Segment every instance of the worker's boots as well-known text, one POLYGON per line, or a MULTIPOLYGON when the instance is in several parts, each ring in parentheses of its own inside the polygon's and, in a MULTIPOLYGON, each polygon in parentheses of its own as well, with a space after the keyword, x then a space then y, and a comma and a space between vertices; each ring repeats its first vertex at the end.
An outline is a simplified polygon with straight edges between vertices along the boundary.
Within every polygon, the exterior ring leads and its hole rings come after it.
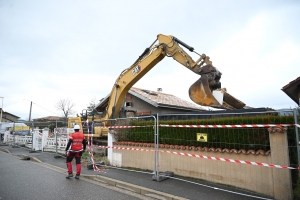
MULTIPOLYGON (((69 174, 65 177, 68 178, 68 179, 74 176, 73 175, 73 174, 69 174)), ((76 174, 76 176, 77 176, 77 175, 76 174)), ((76 177, 75 176, 75 178, 76 178, 76 177)))
POLYGON ((79 176, 81 175, 76 174, 75 179, 79 179, 79 176))

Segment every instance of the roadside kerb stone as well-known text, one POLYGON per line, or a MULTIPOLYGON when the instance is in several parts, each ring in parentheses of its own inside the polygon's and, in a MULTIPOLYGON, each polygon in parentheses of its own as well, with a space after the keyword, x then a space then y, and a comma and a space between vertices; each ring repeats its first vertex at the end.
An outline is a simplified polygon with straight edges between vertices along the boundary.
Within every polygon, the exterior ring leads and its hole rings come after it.
POLYGON ((169 200, 186 200, 186 198, 184 198, 173 195, 158 191, 143 187, 128 183, 121 181, 98 175, 90 175, 82 174, 83 177, 96 181, 100 181, 99 182, 108 184, 112 186, 119 187, 119 188, 128 190, 142 195, 158 199, 169 200))
POLYGON ((0 151, 4 151, 3 152, 11 154, 11 153, 8 149, 2 148, 0 146, 0 151))

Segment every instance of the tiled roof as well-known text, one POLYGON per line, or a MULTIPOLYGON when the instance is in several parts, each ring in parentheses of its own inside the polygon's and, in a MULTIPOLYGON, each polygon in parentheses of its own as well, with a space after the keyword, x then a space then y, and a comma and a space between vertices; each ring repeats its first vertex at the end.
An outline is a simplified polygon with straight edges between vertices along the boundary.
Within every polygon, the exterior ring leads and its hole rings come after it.
POLYGON ((286 93, 291 99, 299 105, 300 105, 299 98, 299 93, 300 81, 300 77, 297 78, 289 83, 290 84, 285 85, 282 89, 282 91, 286 93))
POLYGON ((1 113, 1 109, 2 111, 2 118, 3 116, 3 115, 7 114, 14 117, 19 118, 21 118, 17 116, 8 112, 6 112, 3 110, 2 109, 1 107, 0 110, 1 113))
POLYGON ((185 108, 195 110, 207 110, 202 107, 195 104, 179 98, 173 95, 160 92, 152 91, 138 88, 132 87, 129 92, 129 93, 142 99, 146 101, 156 107, 168 107, 185 108))
POLYGON ((46 116, 48 117, 38 118, 34 119, 34 121, 52 121, 65 119, 63 117, 55 116, 46 116))
POLYGON ((300 77, 297 78, 289 83, 290 84, 285 85, 282 89, 286 89, 294 84, 295 84, 299 83, 300 79, 300 77))

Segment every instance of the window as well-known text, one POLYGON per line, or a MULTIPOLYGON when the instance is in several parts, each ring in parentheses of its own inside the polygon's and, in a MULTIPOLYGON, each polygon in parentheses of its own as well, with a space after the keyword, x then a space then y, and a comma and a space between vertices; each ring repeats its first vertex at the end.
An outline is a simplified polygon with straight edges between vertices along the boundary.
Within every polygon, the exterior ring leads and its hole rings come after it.
POLYGON ((125 107, 132 107, 132 102, 125 102, 125 107))

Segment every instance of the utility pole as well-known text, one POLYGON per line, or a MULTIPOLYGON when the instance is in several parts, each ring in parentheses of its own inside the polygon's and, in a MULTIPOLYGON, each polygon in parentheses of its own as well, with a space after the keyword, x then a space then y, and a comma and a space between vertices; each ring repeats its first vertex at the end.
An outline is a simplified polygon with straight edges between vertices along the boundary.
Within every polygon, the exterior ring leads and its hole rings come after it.
MULTIPOLYGON (((32 121, 31 125, 32 129, 32 150, 28 153, 32 153, 36 152, 34 149, 33 145, 34 135, 34 124, 32 121)), ((31 118, 32 108, 32 101, 30 101, 30 107, 29 118, 29 122, 31 122, 31 118)))
MULTIPOLYGON (((3 105, 3 101, 4 97, 1 97, 0 98, 2 98, 2 104, 0 118, 0 131, 2 128, 2 119, 3 105)), ((0 141, 2 141, 2 135, 0 132, 0 141)), ((4 140, 4 136, 3 134, 3 138, 4 140)))
POLYGON ((29 123, 31 120, 31 116, 32 106, 32 102, 31 100, 30 106, 29 119, 29 123))
POLYGON ((0 98, 2 98, 2 103, 1 110, 0 123, 2 123, 2 119, 3 107, 3 101, 4 97, 1 97, 0 98))

